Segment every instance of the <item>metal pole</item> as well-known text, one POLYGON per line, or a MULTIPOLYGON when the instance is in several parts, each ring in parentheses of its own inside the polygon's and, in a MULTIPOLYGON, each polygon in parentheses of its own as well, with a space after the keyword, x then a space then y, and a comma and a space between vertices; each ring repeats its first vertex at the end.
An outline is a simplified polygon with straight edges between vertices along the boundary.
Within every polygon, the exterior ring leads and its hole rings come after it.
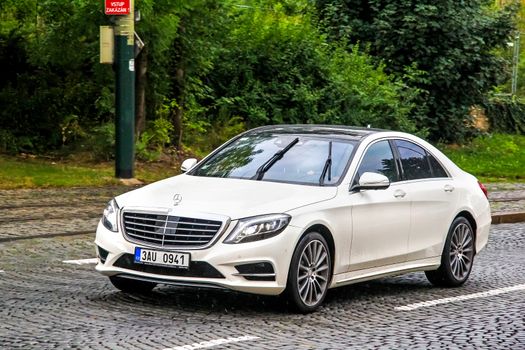
POLYGON ((130 15, 119 16, 115 28, 116 94, 116 160, 115 177, 127 179, 133 178, 134 152, 135 94, 134 40, 134 0, 130 1, 130 15))

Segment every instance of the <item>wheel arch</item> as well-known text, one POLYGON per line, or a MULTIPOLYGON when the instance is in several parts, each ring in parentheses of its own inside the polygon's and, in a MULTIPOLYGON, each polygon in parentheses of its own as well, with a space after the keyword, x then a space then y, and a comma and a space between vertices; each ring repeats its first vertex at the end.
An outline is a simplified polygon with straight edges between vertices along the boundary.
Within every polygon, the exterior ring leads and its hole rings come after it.
POLYGON ((477 254, 476 250, 477 230, 477 225, 476 220, 475 220, 473 215, 468 211, 467 210, 463 210, 456 215, 453 221, 457 219, 459 217, 464 217, 470 224, 473 230, 474 240, 474 253, 477 254))
POLYGON ((327 242, 331 257, 331 265, 332 273, 329 279, 332 279, 334 269, 335 261, 335 242, 333 236, 331 232, 325 225, 321 224, 314 224, 306 229, 299 239, 300 240, 306 235, 311 232, 316 232, 320 234, 327 242))

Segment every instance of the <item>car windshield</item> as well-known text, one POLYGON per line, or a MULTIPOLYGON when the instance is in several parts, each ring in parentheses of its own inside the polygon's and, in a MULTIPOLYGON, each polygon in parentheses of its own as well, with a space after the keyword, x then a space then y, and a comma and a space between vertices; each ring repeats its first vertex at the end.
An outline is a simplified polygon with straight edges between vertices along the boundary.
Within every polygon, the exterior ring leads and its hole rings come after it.
POLYGON ((352 140, 318 137, 314 135, 282 134, 261 133, 253 135, 248 134, 241 137, 232 142, 192 171, 191 175, 200 176, 247 179, 304 184, 328 185, 338 183, 344 172, 349 161, 356 142, 352 140))

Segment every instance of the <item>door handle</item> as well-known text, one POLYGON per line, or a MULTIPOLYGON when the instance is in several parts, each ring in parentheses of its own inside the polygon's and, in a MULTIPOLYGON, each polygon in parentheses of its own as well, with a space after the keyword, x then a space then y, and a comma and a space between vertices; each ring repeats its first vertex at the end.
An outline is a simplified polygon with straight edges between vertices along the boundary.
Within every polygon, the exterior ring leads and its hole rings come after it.
POLYGON ((449 184, 448 184, 443 187, 445 188, 443 188, 445 192, 453 192, 455 188, 453 188, 455 187, 449 184))
POLYGON ((399 189, 394 192, 394 197, 397 198, 404 198, 406 194, 406 192, 402 190, 399 189))

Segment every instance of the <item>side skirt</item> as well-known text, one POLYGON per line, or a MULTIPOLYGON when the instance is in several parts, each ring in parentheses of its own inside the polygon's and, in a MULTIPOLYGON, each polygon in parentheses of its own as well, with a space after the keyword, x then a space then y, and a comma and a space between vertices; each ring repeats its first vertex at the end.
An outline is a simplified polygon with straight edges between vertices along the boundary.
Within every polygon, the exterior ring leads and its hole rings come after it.
POLYGON ((333 276, 330 288, 341 286, 384 277, 397 275, 411 272, 433 270, 439 268, 441 261, 441 256, 434 257, 407 262, 359 270, 338 274, 333 276))

